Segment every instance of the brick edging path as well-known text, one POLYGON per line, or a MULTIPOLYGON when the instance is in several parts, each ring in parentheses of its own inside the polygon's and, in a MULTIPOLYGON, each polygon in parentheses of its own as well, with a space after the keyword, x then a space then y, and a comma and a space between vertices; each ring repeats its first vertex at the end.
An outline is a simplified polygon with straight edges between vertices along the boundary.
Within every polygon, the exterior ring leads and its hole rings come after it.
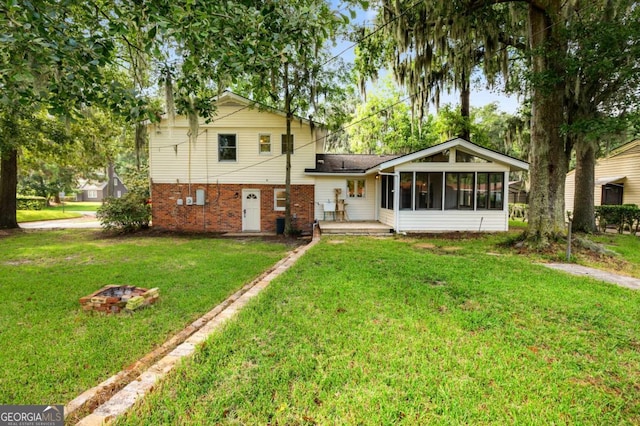
POLYGON ((70 401, 65 407, 65 418, 67 422, 82 408, 100 404, 93 412, 79 421, 78 426, 90 426, 107 424, 130 409, 137 400, 142 398, 153 389, 154 385, 168 373, 175 368, 179 361, 193 354, 197 346, 204 342, 209 336, 265 288, 271 281, 290 268, 302 256, 320 240, 315 236, 309 244, 296 248, 270 269, 235 293, 202 317, 163 344, 161 347, 150 353, 124 371, 120 372, 70 401), (170 350, 171 351, 140 374, 145 367, 170 350), (114 388, 119 390, 114 394, 114 388))

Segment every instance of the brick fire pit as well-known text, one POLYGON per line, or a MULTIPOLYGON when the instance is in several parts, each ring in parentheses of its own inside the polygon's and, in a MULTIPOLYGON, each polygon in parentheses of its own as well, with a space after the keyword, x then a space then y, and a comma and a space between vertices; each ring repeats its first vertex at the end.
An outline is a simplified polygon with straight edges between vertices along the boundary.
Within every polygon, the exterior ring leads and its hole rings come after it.
POLYGON ((79 299, 84 311, 88 311, 93 310, 108 313, 117 313, 125 309, 132 311, 152 304, 156 302, 159 296, 159 292, 158 288, 154 288, 150 289, 125 285, 108 285, 93 293, 79 299))

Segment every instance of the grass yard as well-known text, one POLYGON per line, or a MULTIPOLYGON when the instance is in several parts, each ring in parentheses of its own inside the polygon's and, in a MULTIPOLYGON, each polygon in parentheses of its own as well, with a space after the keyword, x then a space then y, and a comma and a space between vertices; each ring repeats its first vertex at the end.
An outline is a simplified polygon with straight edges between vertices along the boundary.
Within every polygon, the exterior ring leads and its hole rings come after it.
POLYGON ((613 259, 613 267, 617 267, 623 274, 640 278, 640 237, 627 234, 623 235, 615 234, 601 234, 601 235, 589 237, 593 240, 602 244, 607 248, 615 252, 628 262, 623 265, 616 265, 616 259, 613 259))
MULTIPOLYGON (((64 210, 67 211, 97 211, 102 204, 101 202, 64 202, 64 210)), ((63 210, 63 205, 55 205, 57 206, 46 207, 47 210, 59 211, 63 210)))
POLYGON ((514 255, 494 244, 505 236, 487 236, 470 240, 341 238, 324 239, 202 347, 193 359, 178 368, 128 416, 116 422, 120 425, 176 424, 444 424, 640 424, 640 293, 533 265, 526 257, 514 255))
POLYGON ((0 237, 0 361, 3 370, 0 376, 0 404, 64 404, 80 393, 119 371, 156 347, 282 258, 288 249, 284 244, 255 241, 241 241, 200 237, 167 237, 137 236, 122 238, 109 238, 96 231, 74 230, 49 232, 22 232, 0 237), (107 315, 83 312, 77 300, 108 284, 126 284, 144 287, 160 287, 160 299, 155 305, 132 314, 107 315))
POLYGON ((65 219, 81 217, 82 215, 81 213, 71 212, 67 210, 63 213, 61 209, 59 210, 17 210, 16 213, 17 223, 25 222, 42 221, 48 220, 65 219))

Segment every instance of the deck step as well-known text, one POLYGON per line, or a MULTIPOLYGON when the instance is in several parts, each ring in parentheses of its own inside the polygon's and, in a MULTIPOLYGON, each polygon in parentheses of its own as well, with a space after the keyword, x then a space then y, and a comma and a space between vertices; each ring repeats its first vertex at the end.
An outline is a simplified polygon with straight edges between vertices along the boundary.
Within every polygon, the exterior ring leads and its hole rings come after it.
POLYGON ((328 222, 322 221, 320 224, 320 230, 323 235, 359 235, 382 236, 394 236, 393 228, 389 227, 378 222, 328 222))

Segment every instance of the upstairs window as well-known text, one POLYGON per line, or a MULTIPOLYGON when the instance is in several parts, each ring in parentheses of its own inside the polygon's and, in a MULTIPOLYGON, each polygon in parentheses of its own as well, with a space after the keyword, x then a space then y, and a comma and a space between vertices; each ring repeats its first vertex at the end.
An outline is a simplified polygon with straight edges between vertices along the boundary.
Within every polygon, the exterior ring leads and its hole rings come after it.
POLYGON ((222 162, 231 161, 237 161, 237 143, 235 134, 218 134, 218 161, 222 162))
POLYGON ((269 134, 260 134, 259 137, 259 154, 264 155, 272 154, 271 153, 271 135, 269 134))
POLYGON ((285 134, 281 135, 281 150, 282 154, 286 154, 288 150, 292 155, 294 152, 294 134, 290 135, 290 139, 288 145, 287 142, 287 136, 288 135, 285 134))

